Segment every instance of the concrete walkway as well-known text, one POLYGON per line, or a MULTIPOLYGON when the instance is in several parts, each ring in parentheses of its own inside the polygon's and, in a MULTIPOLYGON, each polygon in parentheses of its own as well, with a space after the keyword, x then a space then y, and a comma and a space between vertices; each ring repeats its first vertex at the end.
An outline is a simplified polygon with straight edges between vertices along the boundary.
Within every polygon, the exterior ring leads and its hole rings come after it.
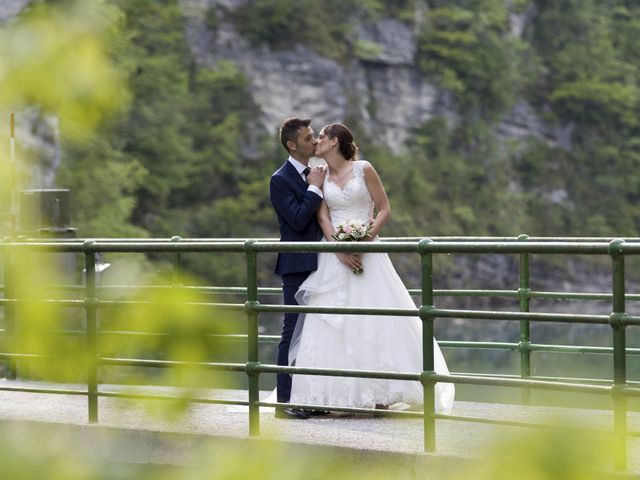
MULTIPOLYGON (((99 426, 87 426, 87 400, 85 396, 0 391, 0 418, 4 424, 19 422, 58 424, 92 430, 103 429, 127 433, 137 446, 114 453, 118 461, 128 461, 184 464, 189 462, 191 447, 196 438, 223 439, 227 442, 248 439, 248 413, 223 405, 195 404, 190 406, 186 415, 176 423, 162 420, 138 400, 101 397, 99 401, 99 426), (187 442, 166 444, 158 441, 161 435, 190 436, 187 442)), ((319 446, 364 454, 386 455, 419 458, 432 463, 465 462, 482 457, 487 447, 514 433, 526 431, 522 428, 443 420, 437 422, 437 453, 428 455, 423 454, 422 439, 422 421, 418 419, 390 418, 359 415, 332 414, 307 420, 280 420, 274 418, 272 410, 264 409, 261 413, 261 437, 300 446, 319 446)), ((543 421, 551 415, 562 419, 572 418, 596 428, 611 429, 612 421, 610 412, 598 410, 568 409, 465 402, 456 402, 452 415, 528 422, 543 421)), ((640 472, 640 440, 635 437, 628 437, 629 471, 640 472)), ((0 386, 50 388, 55 386, 41 383, 0 380, 0 386)), ((215 391, 215 398, 247 399, 247 391, 215 391)), ((640 413, 629 413, 629 430, 640 431, 640 413)), ((166 394, 170 390, 164 387, 145 388, 145 393, 166 394)), ((117 391, 123 388, 110 385, 100 385, 103 391, 117 391)), ((64 386, 81 389, 85 386, 64 386)), ((153 404, 163 403, 156 400, 153 404)))

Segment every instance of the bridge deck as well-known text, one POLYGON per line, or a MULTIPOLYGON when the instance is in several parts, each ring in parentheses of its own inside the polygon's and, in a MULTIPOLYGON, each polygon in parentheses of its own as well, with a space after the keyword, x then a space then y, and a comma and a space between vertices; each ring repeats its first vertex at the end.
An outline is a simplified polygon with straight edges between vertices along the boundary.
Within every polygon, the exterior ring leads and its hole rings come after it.
MULTIPOLYGON (((298 445, 318 445, 344 448, 366 453, 366 452, 422 456, 422 421, 418 419, 405 419, 359 415, 332 414, 307 420, 276 420, 271 409, 261 411, 261 436, 266 439, 277 440, 298 445)), ((100 397, 99 402, 99 426, 129 432, 185 434, 208 438, 243 439, 248 438, 248 414, 237 407, 207 404, 193 404, 183 419, 174 423, 159 419, 138 400, 100 397)), ((0 420, 38 422, 76 426, 87 426, 87 400, 85 396, 0 391, 0 420)), ((521 427, 501 426, 455 421, 437 421, 437 454, 428 456, 444 459, 470 460, 482 456, 487 446, 514 432, 524 431, 521 427)), ((574 418, 595 428, 610 429, 612 424, 611 412, 599 410, 571 409, 465 402, 455 402, 453 415, 528 422, 541 421, 548 417, 574 418)), ((146 461, 161 463, 182 463, 188 461, 189 448, 148 451, 146 461)), ((628 437, 629 471, 640 472, 640 438, 628 437)), ((0 380, 0 386, 55 388, 54 385, 32 382, 0 380)), ((215 398, 247 399, 247 391, 215 391, 215 398)), ((640 413, 629 413, 629 429, 640 432, 640 413)), ((167 387, 148 387, 144 393, 161 394, 169 393, 167 387)), ((123 388, 111 385, 101 385, 101 389, 112 391, 123 388)))

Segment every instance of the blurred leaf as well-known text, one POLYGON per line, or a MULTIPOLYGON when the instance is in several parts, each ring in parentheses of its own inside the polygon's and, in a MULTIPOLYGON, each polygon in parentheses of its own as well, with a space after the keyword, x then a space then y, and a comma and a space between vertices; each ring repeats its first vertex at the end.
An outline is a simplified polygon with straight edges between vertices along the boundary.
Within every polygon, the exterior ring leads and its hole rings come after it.
POLYGON ((35 104, 58 116, 64 134, 76 139, 85 139, 102 120, 104 116, 117 112, 128 98, 123 76, 114 66, 105 48, 104 41, 115 34, 116 28, 121 18, 119 10, 103 1, 96 0, 89 2, 63 2, 59 5, 36 3, 28 9, 27 14, 0 31, 0 105, 16 109, 35 104))
POLYGON ((610 469, 614 445, 605 434, 596 434, 575 428, 559 427, 545 428, 535 432, 529 432, 525 435, 515 435, 495 442, 489 449, 483 462, 467 474, 465 478, 481 480, 505 480, 514 478, 514 472, 518 472, 518 478, 525 480, 598 480, 609 477, 605 472, 610 469))
POLYGON ((141 385, 154 384, 178 387, 179 397, 176 402, 163 402, 156 406, 163 409, 164 413, 180 412, 188 406, 189 399, 209 386, 215 385, 219 388, 225 387, 218 372, 200 365, 209 362, 229 362, 228 356, 235 351, 237 345, 221 337, 234 331, 233 326, 244 319, 243 312, 237 313, 204 305, 216 301, 212 297, 197 293, 193 288, 183 288, 178 285, 194 285, 194 280, 173 278, 175 287, 161 284, 154 287, 130 289, 125 299, 131 304, 101 311, 101 323, 113 331, 130 332, 129 336, 105 336, 101 342, 101 354, 108 357, 156 360, 176 362, 172 367, 160 368, 156 373, 147 368, 129 367, 120 374, 120 381, 128 384, 141 385))

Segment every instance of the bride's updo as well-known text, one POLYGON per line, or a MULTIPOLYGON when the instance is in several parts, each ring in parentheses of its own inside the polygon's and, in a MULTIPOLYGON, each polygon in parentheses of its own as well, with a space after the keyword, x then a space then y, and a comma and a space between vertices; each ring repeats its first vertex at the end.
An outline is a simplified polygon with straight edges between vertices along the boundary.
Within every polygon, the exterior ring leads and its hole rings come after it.
POLYGON ((358 148, 353 139, 353 136, 349 129, 344 125, 340 123, 332 123, 327 125, 322 129, 329 138, 337 138, 339 150, 342 155, 345 159, 354 161, 357 160, 358 154, 358 148))

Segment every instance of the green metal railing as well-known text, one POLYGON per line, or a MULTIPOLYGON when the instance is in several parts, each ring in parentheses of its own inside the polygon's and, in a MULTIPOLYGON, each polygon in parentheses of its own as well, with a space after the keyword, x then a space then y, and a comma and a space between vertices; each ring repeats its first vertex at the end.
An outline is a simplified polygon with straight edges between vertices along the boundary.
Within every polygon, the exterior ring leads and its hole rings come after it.
MULTIPOLYGON (((0 302, 5 314, 5 335, 11 338, 16 305, 23 301, 16 296, 13 286, 13 258, 15 254, 46 252, 83 254, 85 260, 84 299, 46 300, 57 305, 84 309, 86 322, 85 336, 87 349, 94 360, 87 373, 87 390, 33 388, 2 385, 0 389, 50 393, 84 395, 88 396, 88 418, 90 423, 99 422, 98 397, 169 398, 157 395, 145 395, 99 390, 98 366, 173 367, 183 362, 100 357, 97 336, 110 333, 98 331, 97 313, 101 309, 137 302, 99 299, 96 284, 95 256, 99 253, 167 253, 175 255, 175 271, 181 270, 181 255, 188 253, 242 253, 246 258, 247 287, 193 287, 205 292, 246 293, 246 303, 207 303, 198 305, 246 312, 247 328, 247 363, 227 363, 205 362, 195 364, 201 368, 245 373, 249 381, 249 401, 237 401, 195 398, 194 402, 245 405, 249 406, 249 435, 260 435, 259 406, 282 406, 259 400, 260 375, 266 373, 289 373, 421 381, 424 388, 424 412, 388 412, 392 415, 422 417, 424 429, 424 451, 436 451, 436 420, 446 420, 526 426, 535 424, 440 414, 435 412, 434 387, 436 382, 521 388, 523 402, 528 403, 532 389, 551 390, 612 396, 613 432, 618 442, 613 461, 616 470, 627 469, 627 435, 639 436, 639 432, 629 432, 627 426, 627 398, 640 397, 640 383, 627 381, 626 366, 627 355, 639 355, 640 349, 626 348, 626 326, 640 325, 640 317, 627 314, 625 300, 640 300, 640 295, 627 294, 625 290, 625 257, 640 254, 640 239, 566 238, 530 238, 524 235, 517 238, 443 237, 428 239, 403 238, 376 242, 313 242, 307 243, 233 239, 123 239, 24 241, 5 241, 1 246, 4 262, 4 297, 0 302), (259 341, 275 341, 277 336, 260 336, 258 330, 260 315, 271 312, 328 313, 408 316, 419 316, 423 327, 423 372, 386 372, 289 367, 267 364, 259 360, 259 341), (384 253, 410 253, 420 255, 422 287, 409 292, 421 295, 421 306, 417 308, 355 308, 295 306, 260 303, 258 294, 279 294, 279 289, 259 288, 257 277, 259 255, 284 251, 384 253), (517 351, 520 357, 520 376, 468 374, 439 375, 434 372, 433 332, 435 319, 443 321, 456 318, 515 321, 520 325, 519 342, 439 342, 442 347, 503 349, 517 351), (517 290, 437 290, 433 288, 434 256, 448 254, 510 254, 519 256, 519 285, 517 290), (531 254, 607 256, 611 260, 612 272, 611 293, 536 292, 530 289, 529 266, 531 254), (613 355, 613 381, 587 379, 533 376, 531 370, 531 352, 608 353, 613 355), (574 324, 610 325, 612 333, 612 348, 537 344, 530 342, 530 322, 552 322, 574 324), (613 308, 610 315, 547 313, 530 312, 530 302, 535 299, 610 300, 613 308), (475 296, 516 298, 519 303, 519 311, 499 311, 436 308, 434 298, 444 296, 475 296)), ((0 357, 8 362, 8 372, 15 372, 15 362, 34 357, 8 348, 0 357)), ((375 410, 340 407, 331 407, 335 411, 376 413, 375 410)), ((320 405, 292 405, 307 408, 327 408, 320 405)))

